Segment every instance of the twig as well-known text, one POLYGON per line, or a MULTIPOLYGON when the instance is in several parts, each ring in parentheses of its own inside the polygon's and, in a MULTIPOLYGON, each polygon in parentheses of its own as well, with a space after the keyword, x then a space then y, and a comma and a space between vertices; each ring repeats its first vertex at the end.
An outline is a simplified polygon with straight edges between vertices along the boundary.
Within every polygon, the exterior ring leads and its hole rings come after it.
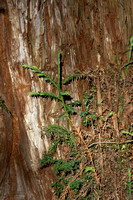
MULTIPOLYGON (((66 196, 66 194, 67 194, 70 187, 70 185, 69 183, 65 189, 65 191, 61 194, 60 198, 61 200, 65 200, 66 196)), ((71 180, 71 182, 77 179, 77 177, 81 174, 82 174, 83 171, 85 167, 81 169, 81 171, 80 169, 78 173, 74 175, 74 176, 71 180)))
POLYGON ((123 65, 121 68, 127 67, 128 65, 133 64, 133 60, 131 60, 131 61, 123 65))
POLYGON ((81 140, 85 148, 87 153, 90 158, 92 165, 92 166, 94 170, 94 174, 97 185, 98 183, 99 185, 100 181, 95 167, 94 164, 91 151, 89 150, 86 143, 83 138, 82 134, 79 128, 76 128, 74 124, 72 124, 73 130, 74 130, 76 135, 78 135, 78 136, 81 140))
POLYGON ((119 144, 117 145, 123 144, 132 143, 133 141, 133 140, 128 140, 124 142, 119 142, 121 143, 117 142, 111 142, 107 141, 103 142, 96 142, 89 145, 88 148, 90 148, 95 145, 102 144, 119 144))

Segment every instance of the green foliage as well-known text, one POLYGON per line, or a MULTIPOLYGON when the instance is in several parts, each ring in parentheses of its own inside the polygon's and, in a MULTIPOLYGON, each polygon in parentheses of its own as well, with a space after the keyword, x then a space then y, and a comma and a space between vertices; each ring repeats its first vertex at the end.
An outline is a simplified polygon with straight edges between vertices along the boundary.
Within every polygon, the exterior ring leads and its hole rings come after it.
POLYGON ((126 131, 122 131, 123 134, 126 134, 133 137, 133 132, 126 131))
POLYGON ((51 154, 47 153, 48 154, 43 154, 43 156, 41 160, 40 161, 40 165, 38 166, 43 167, 47 167, 53 164, 54 164, 54 173, 58 175, 59 174, 63 172, 66 174, 76 170, 79 169, 79 160, 75 159, 74 159, 70 161, 69 162, 62 159, 57 159, 53 158, 51 154))
POLYGON ((54 124, 55 125, 48 125, 48 127, 45 127, 44 130, 48 135, 52 136, 56 136, 59 137, 57 136, 61 137, 60 136, 64 138, 65 140, 68 139, 69 136, 71 132, 66 129, 65 127, 54 124))
POLYGON ((59 144, 62 144, 63 142, 62 138, 58 138, 60 139, 57 139, 53 141, 52 140, 52 144, 49 148, 48 152, 55 152, 59 144))
MULTIPOLYGON (((72 176, 77 174, 79 170, 80 163, 83 158, 81 160, 81 157, 75 147, 75 140, 72 135, 70 130, 69 132, 65 127, 54 124, 55 125, 48 125, 48 126, 44 128, 44 130, 47 136, 51 139, 52 143, 50 147, 48 152, 51 153, 51 154, 47 154, 48 156, 47 157, 43 157, 44 161, 44 163, 41 159, 41 163, 43 167, 47 167, 49 163, 49 165, 54 165, 54 172, 57 176, 57 178, 55 182, 51 185, 54 189, 56 195, 59 197, 65 189, 65 187, 69 185, 70 189, 74 191, 75 196, 78 195, 78 194, 82 187, 83 186, 91 184, 94 180, 92 176, 92 173, 94 173, 94 168, 92 167, 87 166, 83 171, 83 175, 78 177, 74 180, 72 180, 72 176), (71 160, 55 159, 50 155, 56 152, 58 146, 64 144, 64 143, 69 146, 70 150, 70 155, 68 156, 71 160), (80 157, 80 159, 77 159, 77 157, 80 157)), ((86 111, 82 112, 81 111, 80 117, 81 115, 83 125, 87 126, 91 125, 91 121, 95 122, 96 118, 96 114, 94 112, 90 111, 91 106, 93 106, 93 102, 95 97, 95 89, 93 86, 90 94, 85 93, 83 97, 84 101, 83 103, 80 101, 76 100, 74 101, 72 100, 66 103, 65 101, 63 102, 61 98, 65 99, 64 98, 65 95, 69 95, 70 94, 66 91, 67 92, 62 92, 61 87, 61 79, 60 81, 58 77, 58 88, 60 84, 60 88, 58 91, 59 93, 59 97, 63 104, 62 107, 66 111, 58 118, 63 119, 66 117, 70 119, 71 115, 76 114, 78 113, 75 110, 76 107, 81 107, 86 111)), ((85 196, 89 198, 93 195, 89 193, 85 196)), ((69 81, 64 83, 69 83, 70 79, 69 80, 69 81)), ((32 93, 33 94, 37 95, 35 94, 37 93, 32 93)), ((56 98, 57 99, 58 95, 56 98)))
POLYGON ((127 72, 128 70, 130 65, 133 65, 133 60, 131 60, 131 61, 123 65, 122 68, 126 67, 127 72))
POLYGON ((64 92, 61 91, 59 94, 62 96, 68 96, 69 94, 70 93, 66 91, 64 92))
POLYGON ((93 167, 89 167, 87 166, 84 171, 84 173, 90 172, 94 172, 94 168, 93 167))
POLYGON ((43 154, 43 156, 41 160, 38 162, 40 163, 39 167, 42 167, 40 168, 45 167, 46 167, 50 165, 55 163, 56 161, 57 160, 53 158, 51 154, 43 154))
MULTIPOLYGON (((43 79, 47 82, 48 82, 52 84, 57 88, 58 88, 57 84, 55 82, 53 78, 52 80, 52 78, 48 76, 43 79)), ((38 74, 38 77, 42 77, 42 76, 38 74)))
POLYGON ((121 114, 123 110, 123 106, 121 104, 118 109, 119 110, 119 114, 121 114))
MULTIPOLYGON (((40 168, 44 168, 52 165, 56 175, 56 179, 52 186, 56 195, 62 199, 62 194, 64 199, 69 200, 75 199, 82 200, 86 200, 90 199, 95 200, 98 192, 99 185, 95 181, 96 179, 94 175, 97 170, 95 167, 95 159, 93 166, 92 164, 96 154, 98 148, 93 149, 89 149, 83 144, 88 144, 87 141, 91 141, 86 135, 79 135, 83 133, 77 130, 76 130, 75 126, 72 126, 71 119, 72 115, 76 115, 79 114, 81 118, 83 126, 91 126, 96 124, 97 119, 101 119, 104 125, 103 127, 108 127, 113 126, 110 122, 114 112, 110 111, 106 116, 106 112, 103 112, 103 116, 97 116, 97 112, 96 107, 96 100, 95 102, 96 95, 96 91, 95 87, 91 87, 89 94, 84 92, 82 102, 78 100, 72 100, 69 92, 62 90, 61 63, 61 56, 59 51, 58 54, 58 81, 53 79, 44 72, 35 66, 23 65, 23 69, 24 68, 30 69, 33 73, 36 73, 39 78, 43 78, 46 82, 53 85, 56 90, 56 94, 45 91, 43 92, 30 92, 30 95, 34 97, 41 97, 53 99, 58 101, 62 104, 62 108, 65 112, 58 118, 61 120, 67 118, 70 126, 70 131, 65 128, 65 127, 54 124, 55 125, 49 125, 43 129, 48 137, 49 137, 51 141, 51 145, 49 148, 48 153, 43 155, 42 159, 40 161, 40 168), (58 149, 62 151, 61 159, 55 158, 58 149), (93 157, 89 156, 89 151, 93 157), (79 112, 80 109, 83 112, 79 112), (109 121, 109 124, 105 123, 109 121)), ((87 76, 79 72, 75 71, 73 75, 69 75, 64 79, 63 84, 65 85, 70 83, 71 81, 76 80, 83 78, 87 76)), ((124 155, 128 149, 128 145, 123 144, 119 145, 117 143, 113 145, 112 153, 117 153, 118 151, 124 155)), ((129 178, 126 184, 129 193, 129 197, 131 200, 131 194, 132 190, 131 185, 132 184, 131 177, 131 170, 128 170, 128 174, 129 178)), ((120 170, 124 169, 124 165, 127 161, 124 156, 119 158, 120 170)), ((128 64, 123 66, 127 66, 133 63, 131 60, 132 56, 133 45, 132 47, 133 39, 130 43, 130 51, 129 60, 128 64)), ((121 100, 122 97, 119 97, 119 114, 122 114, 122 109, 123 103, 121 100)), ((109 151, 113 142, 108 148, 106 144, 102 148, 102 155, 105 151, 109 151)), ((123 131, 122 133, 132 137, 133 135, 132 129, 128 131, 123 131)), ((100 131, 98 126, 96 130, 92 127, 94 131, 97 135, 96 138, 91 138, 93 142, 93 140, 98 138, 98 134, 100 131)), ((101 99, 100 104, 104 105, 105 100, 101 99)), ((100 170, 98 167, 98 179, 100 176, 100 170)), ((94 145, 99 143, 94 141, 94 145)), ((117 58, 117 64, 119 61, 117 58)), ((104 128, 102 132, 104 132, 104 128)))
MULTIPOLYGON (((95 90, 93 87, 90 95, 86 93, 84 95, 84 105, 79 101, 78 100, 72 101, 68 103, 65 102, 65 96, 69 96, 69 92, 67 91, 62 91, 61 76, 61 56, 59 51, 58 53, 58 83, 54 82, 56 81, 50 77, 46 75, 46 73, 41 71, 37 66, 31 66, 23 64, 22 67, 25 68, 30 69, 33 73, 37 73, 38 77, 43 77, 45 81, 50 83, 54 85, 52 86, 55 86, 58 92, 58 95, 48 92, 30 92, 30 95, 34 97, 41 97, 53 99, 57 100, 62 102, 62 108, 64 109, 65 113, 62 114, 59 118, 59 119, 63 120, 66 116, 72 130, 72 127, 70 117, 71 115, 76 114, 76 112, 74 108, 75 107, 81 106, 85 108, 85 111, 81 113, 82 122, 84 126, 88 126, 91 125, 91 121, 93 121, 94 122, 96 118, 96 114, 89 111, 89 107, 93 101, 94 97, 95 90)), ((72 80, 79 79, 77 78, 82 78, 86 76, 81 73, 76 71, 74 75, 69 75, 63 82, 63 84, 67 84, 72 80)), ((57 140, 53 145, 53 149, 55 149, 57 145, 58 141, 60 143, 61 141, 57 140)), ((74 143, 74 139, 73 137, 73 141, 74 143)), ((72 136, 71 137, 72 139, 72 136)))
POLYGON ((55 81, 53 80, 55 79, 50 78, 52 77, 47 76, 45 72, 41 71, 37 66, 31 66, 24 64, 21 66, 26 69, 31 69, 31 72, 36 73, 38 74, 36 75, 40 78, 45 78, 43 79, 47 82, 51 82, 49 83, 53 84, 57 89, 58 87, 55 81))
POLYGON ((90 126, 92 125, 92 121, 95 122, 96 118, 97 117, 95 113, 90 111, 90 107, 92 104, 94 100, 95 92, 94 88, 92 88, 92 93, 91 95, 86 93, 83 95, 84 101, 84 106, 83 104, 85 111, 81 112, 80 115, 82 119, 82 122, 83 126, 90 126))
POLYGON ((72 101, 66 104, 66 107, 68 111, 69 117, 70 115, 71 114, 76 114, 76 110, 75 112, 74 107, 81 107, 82 103, 80 101, 76 100, 74 101, 72 101))
POLYGON ((58 177, 54 183, 50 185, 52 186, 50 187, 53 187, 56 195, 59 197, 61 194, 65 186, 65 185, 63 181, 65 178, 64 174, 62 177, 58 177))
POLYGON ((64 85, 69 83, 74 80, 76 80, 84 76, 83 75, 82 73, 78 73, 73 75, 69 75, 64 79, 63 83, 64 85))
POLYGON ((76 114, 76 112, 73 107, 73 106, 70 105, 66 105, 66 106, 69 116, 72 114, 76 114))
POLYGON ((53 84, 57 89, 58 87, 55 81, 53 80, 55 79, 50 78, 52 77, 47 76, 45 72, 43 72, 39 69, 38 68, 37 66, 31 66, 23 64, 22 67, 26 69, 32 69, 30 70, 34 73, 37 73, 37 75, 40 79, 41 78, 43 77, 46 82, 51 82, 49 83, 53 84))
POLYGON ((130 39, 130 48, 128 61, 129 63, 132 57, 133 47, 133 35, 130 39))
POLYGON ((128 182, 124 184, 128 187, 127 188, 129 195, 129 199, 132 199, 132 191, 133 193, 132 184, 133 184, 132 177, 131 169, 129 167, 128 170, 128 182))
POLYGON ((130 39, 130 46, 128 58, 128 63, 124 64, 122 67, 122 68, 126 67, 127 72, 128 70, 130 65, 133 65, 133 60, 130 59, 132 59, 133 49, 133 35, 130 39))
POLYGON ((66 161, 61 159, 57 161, 54 166, 54 170, 55 174, 57 174, 58 176, 59 173, 64 172, 66 174, 76 170, 79 169, 79 161, 74 159, 70 161, 66 161))
POLYGON ((69 92, 65 91, 64 93, 61 88, 62 88, 61 81, 61 56, 59 51, 58 53, 58 83, 56 84, 55 80, 50 77, 46 75, 46 73, 41 71, 37 66, 31 66, 24 64, 21 66, 26 69, 30 69, 33 73, 37 73, 39 78, 44 77, 44 78, 45 81, 51 83, 56 88, 58 92, 58 96, 55 94, 47 92, 30 92, 30 95, 35 97, 39 97, 40 96, 46 98, 54 99, 58 100, 62 102, 63 108, 67 117, 70 127, 72 128, 71 121, 69 117, 68 111, 67 110, 65 101, 64 96, 68 96, 69 94, 69 92))
POLYGON ((73 101, 70 101, 72 102, 65 104, 68 106, 77 107, 82 105, 82 102, 77 100, 73 101))
POLYGON ((94 179, 90 173, 94 171, 89 171, 89 174, 88 174, 84 172, 85 173, 84 177, 83 177, 85 182, 89 185, 91 183, 95 182, 94 179))
MULTIPOLYGON (((72 101, 66 104, 66 108, 70 118, 70 114, 71 115, 77 114, 74 108, 75 107, 81 107, 82 105, 81 101, 75 100, 76 101, 72 101)), ((66 114, 64 113, 58 117, 60 118, 58 119, 63 120, 66 116, 66 114)))
POLYGON ((0 98, 0 107, 8 113, 10 113, 10 112, 5 104, 4 100, 1 98, 1 95, 0 98))
POLYGON ((48 125, 48 127, 45 127, 44 130, 48 136, 54 140, 52 145, 49 150, 51 151, 55 151, 56 147, 57 149, 58 144, 62 144, 63 142, 67 144, 69 144, 69 145, 71 148, 74 147, 75 144, 73 140, 72 139, 71 132, 66 129, 65 127, 54 124, 55 125, 48 125))
POLYGON ((60 97, 59 97, 56 95, 52 93, 46 92, 30 92, 30 95, 34 97, 40 97, 38 96, 43 97, 53 99, 61 101, 60 97))
POLYGON ((117 151, 119 150, 117 149, 119 149, 117 144, 114 144, 113 147, 114 150, 117 151))
POLYGON ((116 64, 119 64, 120 62, 118 57, 116 56, 115 55, 116 64))
POLYGON ((108 116, 107 118, 108 118, 112 117, 114 112, 112 111, 111 111, 108 116))
POLYGON ((66 187, 67 186, 69 185, 71 190, 73 190, 75 194, 75 199, 76 197, 82 188, 82 187, 86 185, 86 197, 82 198, 82 197, 79 199, 87 199, 87 197, 91 198, 93 194, 90 194, 88 185, 94 183, 94 180, 92 176, 87 174, 82 177, 77 178, 73 180, 72 176, 69 175, 73 174, 72 171, 75 171, 75 174, 79 169, 79 161, 76 161, 76 160, 70 163, 62 160, 58 160, 55 165, 54 168, 55 172, 57 175, 60 174, 60 177, 57 177, 56 181, 52 184, 51 185, 54 189, 55 193, 59 198, 61 194, 66 187), (63 175, 61 174, 64 173, 63 175))
POLYGON ((73 191, 74 189, 75 195, 78 194, 78 193, 82 186, 83 182, 83 180, 82 180, 77 179, 73 181, 70 183, 70 187, 73 191))
MULTIPOLYGON (((73 181, 73 176, 76 176, 80 169, 80 164, 83 158, 76 149, 73 142, 71 138, 71 132, 66 129, 65 127, 57 125, 48 125, 50 126, 44 128, 44 130, 47 136, 51 138, 52 142, 52 144, 49 149, 50 153, 46 154, 44 154, 42 159, 40 162, 40 168, 47 167, 53 164, 54 172, 57 176, 57 177, 54 183, 50 185, 54 188, 55 195, 56 194, 59 198, 67 186, 69 186, 71 190, 73 190, 76 198, 76 196, 82 188, 82 186, 85 186, 90 184, 94 182, 94 180, 92 176, 93 171, 94 173, 94 168, 92 167, 87 166, 84 168, 82 176, 78 176, 73 181), (69 145, 70 150, 69 160, 53 158, 52 154, 56 151, 57 146, 60 145, 65 144, 69 145)), ((87 193, 86 196, 90 198, 93 195, 89 193, 89 196, 87 193)), ((88 161, 85 158, 86 162, 88 161)))
POLYGON ((37 66, 32 66, 24 64, 21 66, 26 69, 31 69, 33 73, 34 72, 37 73, 41 73, 41 69, 40 71, 37 66))

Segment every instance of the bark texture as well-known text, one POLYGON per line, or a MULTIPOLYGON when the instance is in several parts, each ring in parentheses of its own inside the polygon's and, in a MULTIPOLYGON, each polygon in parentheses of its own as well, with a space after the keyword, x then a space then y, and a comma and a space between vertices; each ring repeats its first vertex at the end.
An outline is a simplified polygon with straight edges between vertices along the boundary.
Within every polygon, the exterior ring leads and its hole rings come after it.
MULTIPOLYGON (((59 108, 54 101, 45 100, 33 98, 29 96, 29 91, 41 91, 45 90, 52 91, 52 87, 45 84, 42 80, 38 80, 31 72, 25 70, 21 68, 22 63, 38 66, 52 76, 56 78, 57 70, 57 58, 58 50, 61 51, 63 59, 63 75, 72 73, 75 68, 82 72, 86 72, 99 68, 102 72, 107 70, 108 66, 111 65, 113 69, 117 71, 114 67, 115 58, 119 57, 120 62, 124 62, 129 52, 129 40, 133 33, 133 1, 109 0, 52 0, 4 0, 0 0, 0 95, 4 100, 12 115, 9 115, 0 108, 0 199, 21 200, 25 199, 32 200, 47 200, 56 198, 52 194, 50 184, 54 177, 51 167, 42 172, 38 167, 38 160, 48 148, 49 142, 47 138, 41 139, 42 127, 50 123, 58 121, 55 116, 59 108)), ((80 98, 81 93, 87 89, 88 85, 76 82, 71 85, 71 89, 73 98, 80 98)), ((76 121, 77 125, 81 122, 78 118, 76 121)), ((130 114, 133 107, 128 107, 130 114)), ((109 84, 107 79, 105 83, 109 84)))

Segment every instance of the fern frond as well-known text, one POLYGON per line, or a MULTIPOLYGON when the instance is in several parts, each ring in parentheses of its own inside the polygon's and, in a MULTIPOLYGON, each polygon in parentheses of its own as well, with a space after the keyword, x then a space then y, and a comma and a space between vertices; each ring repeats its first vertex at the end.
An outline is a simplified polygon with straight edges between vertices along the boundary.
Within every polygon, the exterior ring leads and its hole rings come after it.
POLYGON ((65 135, 70 135, 71 132, 66 129, 65 127, 54 124, 55 125, 48 125, 48 127, 44 128, 45 132, 49 135, 52 135, 50 134, 55 135, 62 135, 60 136, 65 135))
POLYGON ((70 144, 68 145, 72 148, 75 144, 75 140, 74 142, 70 131, 68 131, 65 127, 54 124, 55 125, 48 125, 48 127, 45 127, 44 130, 46 134, 52 138, 60 139, 58 142, 60 143, 64 142, 68 144, 70 144))
POLYGON ((67 91, 63 92, 61 90, 60 95, 63 96, 67 96, 71 94, 67 91))
POLYGON ((31 69, 32 72, 37 73, 41 73, 41 69, 40 71, 37 66, 32 66, 24 64, 21 66, 26 69, 31 69))
POLYGON ((57 148, 58 144, 62 144, 62 142, 63 142, 61 138, 58 139, 53 141, 51 146, 49 148, 48 152, 55 152, 57 148))
POLYGON ((54 170, 55 174, 59 174, 61 171, 65 173, 68 173, 75 170, 79 169, 79 160, 75 159, 70 161, 65 161, 61 159, 57 161, 56 161, 54 166, 54 170))
POLYGON ((66 104, 67 111, 69 115, 72 114, 76 114, 76 112, 72 106, 71 105, 67 106, 66 104))
MULTIPOLYGON (((69 115, 72 114, 76 114, 76 112, 73 107, 77 107, 82 105, 82 103, 80 101, 76 100, 74 101, 73 101, 69 103, 66 104, 66 108, 69 115)), ((64 112, 61 116, 60 114, 60 118, 59 116, 60 120, 63 120, 66 116, 64 112)), ((63 109, 63 106, 62 107, 63 109)))
POLYGON ((67 84, 76 79, 76 80, 80 78, 83 74, 82 73, 71 75, 70 76, 69 74, 63 82, 63 84, 67 84))
POLYGON ((45 78, 43 79, 47 82, 50 82, 52 84, 57 88, 58 88, 57 84, 55 83, 54 79, 53 79, 49 76, 48 76, 43 72, 40 73, 36 75, 40 78, 43 77, 45 78))
POLYGON ((36 75, 41 78, 42 77, 46 77, 47 76, 44 72, 40 72, 36 75))
POLYGON ((58 88, 57 84, 55 83, 54 79, 50 78, 52 77, 47 76, 45 72, 42 72, 40 69, 39 70, 37 66, 32 66, 24 64, 21 66, 26 69, 32 69, 30 70, 34 73, 37 73, 37 75, 39 78, 44 77, 44 79, 46 82, 50 82, 52 84, 57 88, 58 88))
POLYGON ((76 100, 74 101, 73 101, 69 103, 65 104, 68 105, 69 107, 69 105, 73 107, 77 107, 82 105, 81 101, 76 100))
POLYGON ((51 155, 52 154, 43 154, 43 158, 38 162, 40 163, 39 167, 44 168, 42 167, 46 167, 50 165, 55 163, 56 162, 56 158, 55 160, 51 155))
POLYGON ((29 65, 23 64, 22 67, 25 68, 30 69, 33 68, 29 65))
POLYGON ((58 89, 58 87, 54 80, 55 79, 50 78, 52 77, 47 76, 43 79, 47 82, 50 82, 52 84, 58 89))
POLYGON ((61 99, 56 95, 52 93, 46 92, 41 92, 43 93, 39 92, 30 92, 30 95, 36 97, 42 96, 41 97, 53 99, 61 101, 61 99))

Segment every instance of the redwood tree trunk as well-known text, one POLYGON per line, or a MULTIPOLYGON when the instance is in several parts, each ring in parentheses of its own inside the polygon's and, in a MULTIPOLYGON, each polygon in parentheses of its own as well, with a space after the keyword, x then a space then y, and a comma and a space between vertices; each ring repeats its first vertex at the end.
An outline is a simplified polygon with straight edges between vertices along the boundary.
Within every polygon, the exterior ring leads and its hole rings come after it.
MULTIPOLYGON (((44 152, 46 152, 49 146, 49 142, 47 138, 42 139, 42 126, 59 121, 54 115, 58 110, 58 105, 52 101, 33 98, 29 96, 29 91, 41 91, 46 90, 50 91, 54 90, 41 80, 39 80, 31 73, 21 68, 22 64, 37 65, 43 70, 47 71, 51 76, 56 77, 57 61, 57 54, 60 49, 63 60, 63 75, 70 74, 76 69, 86 73, 89 71, 98 69, 100 73, 106 72, 111 65, 113 71, 118 71, 118 67, 114 64, 117 56, 120 63, 126 62, 129 52, 129 41, 133 33, 133 2, 130 0, 125 1, 117 0, 97 0, 93 1, 89 0, 22 0, 18 1, 12 0, 0 0, 0 94, 11 114, 7 113, 0 108, 0 199, 5 199, 18 200, 27 199, 44 200, 57 199, 53 195, 49 184, 55 179, 51 167, 42 171, 38 168, 38 162, 44 152)), ((88 85, 83 82, 75 82, 69 87, 73 98, 80 98, 83 92, 87 91, 88 85)), ((127 101, 127 108, 128 114, 124 116, 123 126, 127 127, 129 123, 129 116, 132 111, 132 107, 127 101)), ((111 108, 111 99, 109 91, 107 96, 111 108)), ((80 119, 75 119, 75 123, 80 127, 80 119)), ((118 134, 117 125, 114 124, 117 135, 118 134)), ((127 100, 130 95, 126 90, 127 100)), ((102 114, 102 108, 99 108, 99 113, 102 114)), ((106 84, 109 85, 109 80, 106 79, 106 84)), ((114 110, 117 114, 117 108, 113 107, 114 110)), ((117 85, 115 88, 117 94, 117 85)), ((100 102, 101 97, 98 97, 100 102)))

